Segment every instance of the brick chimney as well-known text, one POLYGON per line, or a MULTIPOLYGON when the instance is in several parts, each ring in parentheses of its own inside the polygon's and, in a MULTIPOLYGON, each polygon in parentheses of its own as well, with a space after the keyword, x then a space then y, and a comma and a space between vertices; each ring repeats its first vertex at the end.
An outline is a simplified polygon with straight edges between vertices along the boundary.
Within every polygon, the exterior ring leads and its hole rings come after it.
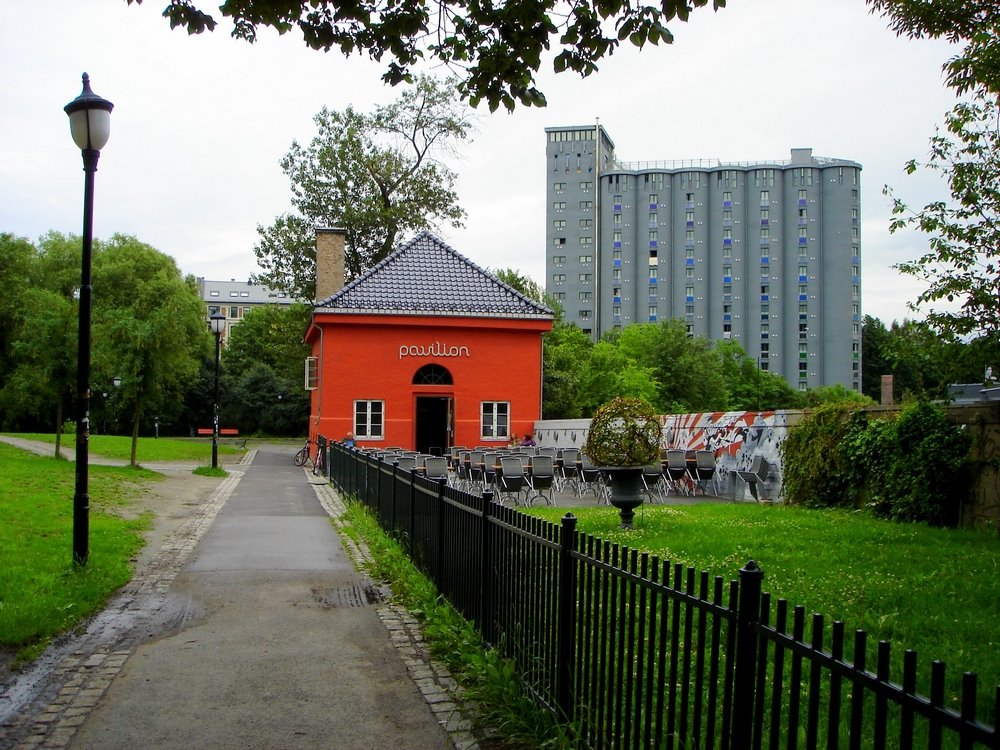
POLYGON ((881 375, 881 406, 893 406, 893 399, 894 381, 893 375, 881 375))
POLYGON ((338 228, 327 228, 315 227, 316 247, 316 303, 324 300, 336 293, 344 286, 345 274, 345 242, 346 230, 338 228))

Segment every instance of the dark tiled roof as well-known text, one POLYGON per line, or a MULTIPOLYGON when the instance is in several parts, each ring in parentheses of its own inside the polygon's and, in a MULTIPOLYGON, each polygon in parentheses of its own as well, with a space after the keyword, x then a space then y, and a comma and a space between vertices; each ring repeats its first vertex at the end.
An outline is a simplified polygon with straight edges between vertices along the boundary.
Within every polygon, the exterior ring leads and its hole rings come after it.
POLYGON ((483 317, 552 318, 552 311, 528 298, 467 259, 431 233, 424 231, 400 247, 378 264, 333 295, 317 304, 317 311, 334 310, 347 313, 375 313, 483 317))

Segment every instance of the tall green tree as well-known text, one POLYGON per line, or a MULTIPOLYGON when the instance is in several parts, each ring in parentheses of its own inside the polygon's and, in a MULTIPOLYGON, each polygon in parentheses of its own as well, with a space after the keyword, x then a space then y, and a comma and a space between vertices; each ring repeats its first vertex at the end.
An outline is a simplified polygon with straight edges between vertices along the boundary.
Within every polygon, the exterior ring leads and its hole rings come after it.
MULTIPOLYGON (((484 99, 492 111, 502 105, 512 110, 518 102, 528 106, 545 106, 545 97, 535 84, 535 76, 548 52, 554 48, 553 69, 557 72, 571 70, 585 76, 597 70, 597 63, 611 54, 625 41, 635 46, 673 42, 673 35, 665 24, 674 20, 687 21, 693 9, 707 5, 709 0, 663 0, 653 4, 586 1, 565 4, 550 0, 539 2, 478 3, 467 0, 417 0, 389 4, 353 3, 342 0, 228 0, 219 7, 223 15, 233 21, 233 36, 253 42, 260 27, 272 27, 282 34, 298 27, 310 48, 328 51, 336 47, 346 55, 359 51, 379 61, 388 56, 384 81, 394 84, 410 79, 412 66, 429 57, 465 72, 457 90, 474 104, 484 99)), ((214 29, 218 22, 195 0, 170 0, 163 12, 173 27, 184 27, 192 34, 214 29)), ((727 0, 712 0, 714 10, 724 7, 727 0)), ((138 4, 143 0, 126 0, 138 4)))
POLYGON ((711 342, 704 338, 689 336, 683 321, 678 318, 656 323, 629 325, 612 338, 625 353, 639 364, 651 368, 659 385, 658 397, 653 403, 662 413, 725 409, 727 404, 726 386, 719 359, 713 351, 711 342))
POLYGON ((542 416, 546 419, 572 419, 587 416, 583 399, 583 382, 594 343, 590 337, 574 324, 557 323, 552 330, 543 336, 543 397, 542 416))
POLYGON ((913 159, 906 167, 910 174, 921 168, 940 174, 948 183, 951 199, 934 201, 917 210, 913 209, 887 186, 885 191, 893 200, 892 233, 913 227, 928 236, 928 251, 915 260, 897 265, 900 270, 928 284, 911 306, 914 310, 926 309, 926 320, 936 328, 958 335, 995 335, 1000 333, 1000 108, 994 95, 988 94, 973 101, 960 103, 946 116, 947 134, 939 132, 932 138, 929 159, 922 164, 913 159))
POLYGON ((130 416, 132 441, 131 464, 136 465, 138 434, 144 419, 180 413, 184 391, 197 375, 199 363, 211 344, 202 306, 193 277, 183 278, 173 259, 132 236, 115 235, 109 240, 95 245, 93 270, 94 294, 94 377, 109 382, 115 375, 122 379, 116 398, 130 416))
POLYGON ((492 271, 498 279, 515 289, 529 299, 547 307, 555 313, 556 323, 563 319, 563 308, 556 299, 545 292, 544 287, 532 278, 513 268, 503 268, 492 271))
POLYGON ((394 248, 402 233, 433 227, 440 223, 460 227, 465 216, 454 188, 456 176, 439 158, 452 153, 471 131, 471 118, 466 108, 457 101, 453 81, 421 76, 394 101, 367 114, 348 107, 341 112, 323 108, 314 119, 318 133, 306 147, 294 142, 280 165, 290 181, 294 212, 278 217, 270 227, 257 226, 260 240, 253 250, 263 271, 254 280, 285 291, 295 298, 312 300, 315 296, 315 252, 313 227, 343 227, 346 232, 346 273, 350 280, 385 258, 394 248))
POLYGON ((255 308, 233 329, 223 353, 223 361, 229 386, 226 410, 234 424, 246 433, 263 433, 275 435, 299 435, 305 432, 310 406, 309 394, 303 389, 304 361, 311 351, 302 340, 313 308, 304 304, 283 307, 274 305, 255 308))

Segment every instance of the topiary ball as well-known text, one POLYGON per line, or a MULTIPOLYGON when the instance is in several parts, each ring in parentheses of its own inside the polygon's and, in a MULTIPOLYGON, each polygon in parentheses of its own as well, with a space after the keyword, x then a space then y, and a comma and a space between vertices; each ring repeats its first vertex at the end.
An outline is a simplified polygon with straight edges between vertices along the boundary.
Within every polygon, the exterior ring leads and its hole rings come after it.
POLYGON ((594 464, 600 466, 644 466, 659 461, 661 448, 661 426, 659 417, 652 406, 642 399, 618 397, 599 407, 591 421, 589 430, 583 450, 594 464))

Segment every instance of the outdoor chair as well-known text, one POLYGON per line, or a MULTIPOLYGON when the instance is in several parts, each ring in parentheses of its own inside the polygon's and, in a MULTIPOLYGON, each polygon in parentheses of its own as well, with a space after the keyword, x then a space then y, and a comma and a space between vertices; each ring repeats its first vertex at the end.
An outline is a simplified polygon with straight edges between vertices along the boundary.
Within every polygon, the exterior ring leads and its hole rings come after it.
POLYGON ((708 487, 711 486, 713 495, 718 495, 718 490, 716 478, 716 463, 714 451, 708 450, 698 450, 695 454, 696 461, 695 472, 695 479, 697 486, 702 489, 703 494, 707 494, 708 487))
POLYGON ((497 483, 498 496, 501 502, 505 498, 509 498, 516 504, 520 504, 520 493, 526 490, 527 482, 521 462, 516 456, 502 456, 500 460, 500 470, 497 483))
POLYGON ((392 460, 400 471, 404 471, 408 472, 416 468, 417 463, 415 457, 409 456, 395 456, 392 460))
POLYGON ((436 480, 443 479, 447 480, 449 476, 447 459, 442 456, 427 456, 424 461, 425 477, 436 480))
POLYGON ((532 457, 530 479, 530 489, 526 502, 529 506, 534 499, 541 498, 549 505, 553 505, 552 490, 555 479, 553 458, 549 455, 540 454, 532 457))
POLYGON ((643 492, 650 502, 654 503, 658 500, 663 500, 666 493, 666 482, 661 464, 657 463, 644 466, 642 475, 643 487, 643 492))
POLYGON ((581 462, 579 482, 579 496, 582 497, 585 492, 592 492, 597 499, 599 503, 608 500, 609 494, 609 488, 600 469, 595 465, 592 462, 586 454, 581 454, 581 462))
POLYGON ((668 449, 666 452, 666 468, 665 473, 670 486, 678 494, 686 495, 690 494, 690 487, 688 483, 688 475, 686 457, 686 452, 681 449, 668 449))
POLYGON ((765 488, 770 468, 768 461, 762 455, 755 455, 752 460, 750 471, 736 471, 739 478, 743 480, 749 488, 751 495, 755 502, 759 503, 762 501, 759 490, 765 488), (759 489, 757 485, 762 485, 759 489))
POLYGON ((580 450, 573 448, 567 448, 562 450, 562 480, 560 490, 571 485, 573 493, 579 495, 580 476, 578 469, 578 463, 580 460, 580 450))

